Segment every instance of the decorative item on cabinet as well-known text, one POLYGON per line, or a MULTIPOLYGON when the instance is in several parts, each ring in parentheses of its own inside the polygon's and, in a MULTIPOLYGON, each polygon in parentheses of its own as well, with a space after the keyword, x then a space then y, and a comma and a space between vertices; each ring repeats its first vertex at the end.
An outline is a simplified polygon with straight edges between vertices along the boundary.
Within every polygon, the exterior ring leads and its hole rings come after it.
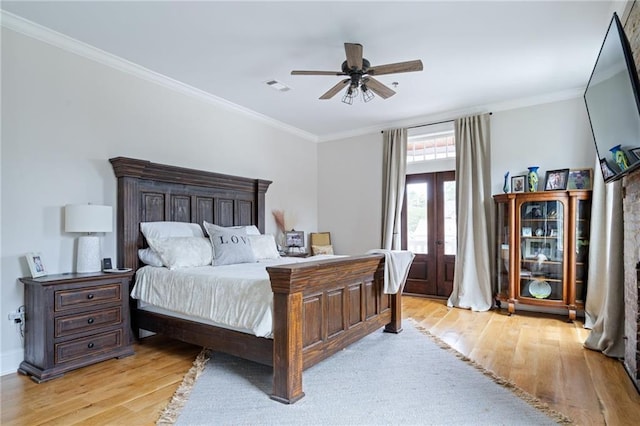
POLYGON ((494 195, 497 211, 496 272, 494 278, 494 292, 497 306, 501 307, 501 302, 507 302, 509 314, 514 314, 518 304, 552 308, 567 308, 570 321, 575 319, 578 310, 584 308, 586 290, 589 237, 590 191, 561 191, 494 195))
POLYGON ((511 188, 513 193, 521 193, 525 192, 525 182, 526 178, 525 174, 520 176, 513 176, 511 179, 511 188))
POLYGON ((614 160, 620 169, 622 171, 626 170, 629 166, 629 161, 625 153, 621 148, 621 145, 616 145, 610 149, 610 151, 614 160))
POLYGON ((559 170, 546 171, 545 184, 545 191, 556 190, 565 190, 567 186, 567 178, 569 173, 569 169, 559 169, 559 170))
POLYGON ((509 172, 506 172, 504 175, 503 191, 504 193, 508 193, 509 191, 509 184, 508 180, 509 172))
POLYGON ((540 166, 532 166, 527 168, 529 171, 527 175, 528 179, 528 186, 529 192, 536 192, 538 188, 538 185, 539 179, 537 171, 539 167, 540 166))

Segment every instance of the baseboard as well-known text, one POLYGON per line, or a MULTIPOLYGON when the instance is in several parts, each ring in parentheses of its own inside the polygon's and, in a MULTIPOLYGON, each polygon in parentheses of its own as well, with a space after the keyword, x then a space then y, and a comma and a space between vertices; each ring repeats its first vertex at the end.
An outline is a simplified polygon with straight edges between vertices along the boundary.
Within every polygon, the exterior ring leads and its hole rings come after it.
POLYGON ((16 349, 9 351, 5 351, 0 354, 0 376, 2 376, 13 373, 16 373, 18 368, 20 364, 24 359, 24 349, 16 349))

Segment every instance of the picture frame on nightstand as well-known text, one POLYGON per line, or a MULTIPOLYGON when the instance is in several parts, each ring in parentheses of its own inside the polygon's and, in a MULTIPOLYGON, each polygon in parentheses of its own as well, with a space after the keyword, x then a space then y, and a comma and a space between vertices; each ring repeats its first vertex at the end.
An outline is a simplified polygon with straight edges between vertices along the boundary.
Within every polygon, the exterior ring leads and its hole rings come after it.
POLYGON ((29 252, 26 256, 27 261, 30 271, 32 277, 35 278, 47 275, 47 271, 41 254, 40 252, 29 252))

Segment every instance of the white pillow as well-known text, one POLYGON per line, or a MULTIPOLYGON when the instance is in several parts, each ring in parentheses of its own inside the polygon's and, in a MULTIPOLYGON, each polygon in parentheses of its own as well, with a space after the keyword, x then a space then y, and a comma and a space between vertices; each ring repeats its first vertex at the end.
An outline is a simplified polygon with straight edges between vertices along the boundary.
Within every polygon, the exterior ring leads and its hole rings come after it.
POLYGON ((249 237, 254 255, 258 261, 268 259, 277 259, 281 257, 277 249, 276 243, 273 235, 266 234, 264 235, 249 235, 249 237))
POLYGON ((240 226, 224 227, 217 225, 206 222, 208 221, 203 221, 204 228, 209 236, 211 233, 218 229, 228 230, 231 229, 243 229, 246 231, 246 235, 261 235, 259 229, 254 225, 244 226, 240 226))
POLYGON ((180 222, 163 221, 161 222, 142 222, 140 225, 141 231, 147 240, 151 238, 188 237, 205 237, 199 224, 194 223, 180 222))
POLYGON ((171 238, 151 238, 146 240, 150 246, 159 256, 162 260, 163 265, 171 269, 202 266, 211 264, 212 260, 212 248, 209 240, 203 237, 175 237, 171 238))
POLYGON ((245 263, 251 263, 256 262, 256 258, 253 252, 250 240, 246 233, 246 229, 227 229, 220 227, 215 230, 211 227, 207 229, 210 236, 211 244, 213 247, 213 266, 221 265, 245 263))
POLYGON ((139 259, 146 265, 154 266, 159 267, 163 267, 164 265, 161 258, 159 256, 153 249, 149 248, 139 249, 138 254, 139 259))

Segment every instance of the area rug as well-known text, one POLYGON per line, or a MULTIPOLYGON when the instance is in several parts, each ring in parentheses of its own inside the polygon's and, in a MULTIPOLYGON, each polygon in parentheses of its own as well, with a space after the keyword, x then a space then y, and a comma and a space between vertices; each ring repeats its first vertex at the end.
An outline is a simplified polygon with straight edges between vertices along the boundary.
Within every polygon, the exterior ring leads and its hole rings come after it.
POLYGON ((306 396, 293 405, 282 404, 269 399, 272 383, 272 368, 224 354, 202 351, 184 382, 159 420, 157 424, 198 425, 391 425, 403 424, 456 425, 534 425, 571 424, 570 419, 550 409, 544 404, 507 382, 496 377, 454 351, 424 330, 419 330, 411 321, 404 321, 404 332, 397 335, 377 331, 304 372, 303 387, 306 396))

